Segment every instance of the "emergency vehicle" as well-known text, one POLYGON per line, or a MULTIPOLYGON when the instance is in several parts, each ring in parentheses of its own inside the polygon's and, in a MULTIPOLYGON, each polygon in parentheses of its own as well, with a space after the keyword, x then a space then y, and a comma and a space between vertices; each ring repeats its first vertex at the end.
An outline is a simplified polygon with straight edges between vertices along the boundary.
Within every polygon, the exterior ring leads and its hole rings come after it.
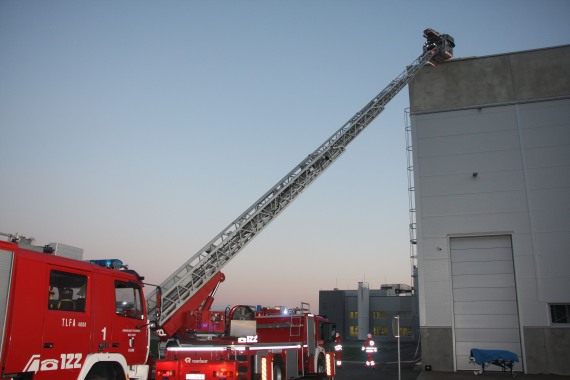
POLYGON ((0 241, 0 352, 1 378, 42 380, 47 379, 69 380, 122 379, 132 379, 147 380, 149 367, 146 363, 149 353, 149 330, 143 293, 143 278, 133 271, 128 269, 118 260, 101 260, 94 263, 81 261, 83 250, 54 242, 42 247, 32 245, 32 240, 16 235, 1 233, 6 239, 0 241))
POLYGON ((194 313, 188 334, 191 338, 170 341, 166 349, 165 359, 156 361, 157 379, 169 380, 196 379, 210 380, 227 379, 245 380, 256 379, 293 379, 305 376, 318 374, 324 377, 333 377, 335 373, 334 350, 335 325, 327 321, 325 317, 311 314, 307 304, 302 304, 300 308, 270 307, 239 305, 222 312, 194 313), (226 330, 220 336, 214 332, 226 330))

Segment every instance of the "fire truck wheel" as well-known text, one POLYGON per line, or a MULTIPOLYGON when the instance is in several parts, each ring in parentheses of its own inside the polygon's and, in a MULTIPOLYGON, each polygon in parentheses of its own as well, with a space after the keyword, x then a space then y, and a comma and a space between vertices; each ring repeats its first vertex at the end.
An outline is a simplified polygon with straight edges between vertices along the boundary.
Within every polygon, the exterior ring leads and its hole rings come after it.
POLYGON ((254 310, 250 307, 241 305, 242 306, 237 306, 234 310, 232 317, 233 320, 254 320, 255 318, 255 314, 254 310))
POLYGON ((317 364, 317 373, 321 379, 323 377, 322 375, 324 374, 326 370, 325 367, 325 360, 323 355, 320 355, 317 364))
POLYGON ((85 378, 85 380, 125 380, 125 375, 122 370, 118 363, 101 362, 94 365, 89 372, 85 378))
POLYGON ((283 368, 283 363, 280 361, 278 361, 276 360, 273 365, 273 380, 284 380, 285 378, 283 368))

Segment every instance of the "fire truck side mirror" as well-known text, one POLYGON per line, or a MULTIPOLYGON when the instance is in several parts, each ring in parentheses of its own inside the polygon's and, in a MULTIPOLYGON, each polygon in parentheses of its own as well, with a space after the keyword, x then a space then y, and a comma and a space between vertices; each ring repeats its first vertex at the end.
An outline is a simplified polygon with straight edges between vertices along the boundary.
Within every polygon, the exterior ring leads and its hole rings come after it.
POLYGON ((157 286, 156 291, 156 312, 155 316, 156 322, 155 320, 155 325, 158 325, 158 321, 159 321, 161 316, 162 302, 162 290, 160 286, 157 286))
POLYGON ((158 329, 161 316, 162 302, 162 290, 160 286, 153 285, 151 284, 146 284, 149 285, 156 286, 155 301, 155 311, 154 315, 149 315, 147 316, 149 321, 148 325, 151 330, 155 330, 158 329))

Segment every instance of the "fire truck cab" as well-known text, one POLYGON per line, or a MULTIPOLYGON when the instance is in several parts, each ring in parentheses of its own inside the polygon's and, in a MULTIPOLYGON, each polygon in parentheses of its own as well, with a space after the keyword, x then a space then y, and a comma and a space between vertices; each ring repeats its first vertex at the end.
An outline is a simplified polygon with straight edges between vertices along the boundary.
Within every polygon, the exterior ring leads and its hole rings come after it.
POLYGON ((135 379, 144 380, 148 378, 149 367, 145 364, 149 353, 149 331, 142 286, 142 278, 133 271, 126 269, 119 260, 105 260, 103 265, 79 260, 83 250, 53 243, 44 247, 32 246, 30 240, 13 235, 2 234, 10 237, 9 241, 0 241, 0 351, 1 377, 16 379, 135 379))

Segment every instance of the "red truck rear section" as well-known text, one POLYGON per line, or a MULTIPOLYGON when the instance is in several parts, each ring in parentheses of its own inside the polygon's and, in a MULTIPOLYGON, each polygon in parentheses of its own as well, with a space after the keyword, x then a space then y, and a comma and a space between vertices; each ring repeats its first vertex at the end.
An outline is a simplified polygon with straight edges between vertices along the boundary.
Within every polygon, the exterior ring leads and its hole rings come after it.
POLYGON ((328 378, 335 376, 335 355, 334 350, 335 326, 323 317, 311 314, 304 308, 289 310, 285 308, 255 308, 241 305, 234 308, 225 315, 228 322, 227 335, 214 337, 209 334, 205 340, 196 335, 193 339, 173 341, 166 347, 165 358, 156 362, 156 378, 163 380, 180 380, 184 379, 203 380, 214 380, 293 379, 311 375, 317 375, 328 378))

